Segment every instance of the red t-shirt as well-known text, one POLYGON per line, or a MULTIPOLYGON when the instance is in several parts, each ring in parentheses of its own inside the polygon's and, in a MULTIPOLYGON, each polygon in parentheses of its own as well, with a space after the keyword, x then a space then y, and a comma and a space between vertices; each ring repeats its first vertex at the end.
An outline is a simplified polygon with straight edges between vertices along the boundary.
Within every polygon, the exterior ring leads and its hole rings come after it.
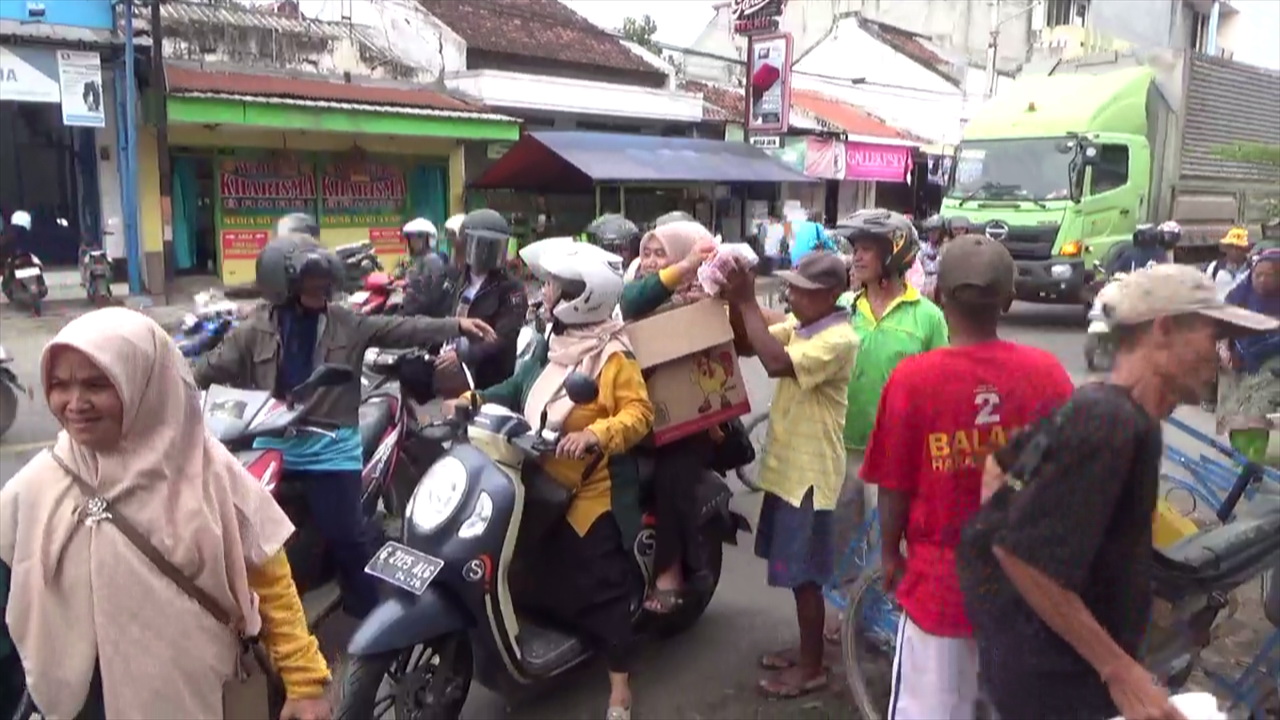
POLYGON ((955 554, 963 527, 980 505, 981 480, 986 456, 1006 443, 1011 435, 1065 403, 1075 387, 1056 356, 1039 349, 998 340, 961 348, 943 348, 906 358, 898 364, 885 387, 860 473, 863 479, 882 488, 910 495, 906 537, 906 570, 897 591, 897 599, 913 622, 930 635, 968 638, 973 632, 965 613, 957 575, 955 554))

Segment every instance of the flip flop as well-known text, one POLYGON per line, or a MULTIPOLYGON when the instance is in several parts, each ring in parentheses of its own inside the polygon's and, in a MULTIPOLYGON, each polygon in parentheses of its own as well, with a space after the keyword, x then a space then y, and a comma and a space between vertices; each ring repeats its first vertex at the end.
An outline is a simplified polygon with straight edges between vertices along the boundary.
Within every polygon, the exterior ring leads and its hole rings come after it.
POLYGON ((759 656, 758 661, 758 665, 762 670, 776 671, 789 669, 795 667, 796 663, 792 656, 795 650, 784 650, 786 651, 771 652, 765 653, 759 656))
POLYGON ((654 615, 667 615, 678 609, 683 604, 682 590, 676 589, 654 589, 644 601, 644 609, 654 615))
POLYGON ((841 629, 838 625, 835 627, 824 631, 823 635, 825 642, 829 644, 838 645, 841 643, 842 635, 841 629))
POLYGON ((829 683, 828 674, 824 671, 821 675, 798 684, 786 683, 779 677, 768 677, 760 679, 757 684, 757 690, 766 698, 772 700, 787 700, 800 698, 826 689, 829 683))

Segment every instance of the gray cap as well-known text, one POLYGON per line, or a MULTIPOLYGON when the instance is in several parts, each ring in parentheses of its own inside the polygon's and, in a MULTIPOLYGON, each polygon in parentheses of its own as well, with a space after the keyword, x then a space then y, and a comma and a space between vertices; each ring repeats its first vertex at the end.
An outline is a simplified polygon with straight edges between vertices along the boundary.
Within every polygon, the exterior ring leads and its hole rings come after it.
POLYGON ((1228 304, 1220 298, 1213 282, 1206 274, 1191 266, 1166 263, 1141 269, 1113 281, 1100 292, 1098 301, 1108 324, 1112 326, 1132 326, 1164 317, 1191 314, 1201 314, 1243 331, 1264 332, 1280 329, 1280 320, 1236 306, 1228 304))

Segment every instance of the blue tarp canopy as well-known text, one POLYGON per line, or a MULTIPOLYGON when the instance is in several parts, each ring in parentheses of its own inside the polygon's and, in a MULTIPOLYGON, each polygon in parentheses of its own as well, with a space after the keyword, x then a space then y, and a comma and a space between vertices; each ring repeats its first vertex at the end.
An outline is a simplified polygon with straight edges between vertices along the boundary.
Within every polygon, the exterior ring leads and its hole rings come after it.
POLYGON ((814 182, 758 148, 745 143, 705 139, 575 131, 538 131, 525 134, 471 186, 478 189, 504 189, 539 192, 590 192, 596 183, 658 182, 663 183, 747 183, 814 182))

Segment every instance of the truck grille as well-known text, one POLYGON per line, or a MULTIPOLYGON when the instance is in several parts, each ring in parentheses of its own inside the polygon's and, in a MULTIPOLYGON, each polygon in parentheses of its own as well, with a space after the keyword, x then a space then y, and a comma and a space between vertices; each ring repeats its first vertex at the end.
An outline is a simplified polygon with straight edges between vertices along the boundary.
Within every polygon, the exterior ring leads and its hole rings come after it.
MULTIPOLYGON (((1060 225, 1023 226, 1008 226, 1008 232, 1001 240, 1015 260, 1047 260, 1051 258, 1060 225)), ((1003 230, 1007 225, 998 221, 992 221, 983 230, 990 236, 994 234, 999 239, 999 230, 1003 230), (992 226, 996 226, 996 232, 992 232, 992 226)))

